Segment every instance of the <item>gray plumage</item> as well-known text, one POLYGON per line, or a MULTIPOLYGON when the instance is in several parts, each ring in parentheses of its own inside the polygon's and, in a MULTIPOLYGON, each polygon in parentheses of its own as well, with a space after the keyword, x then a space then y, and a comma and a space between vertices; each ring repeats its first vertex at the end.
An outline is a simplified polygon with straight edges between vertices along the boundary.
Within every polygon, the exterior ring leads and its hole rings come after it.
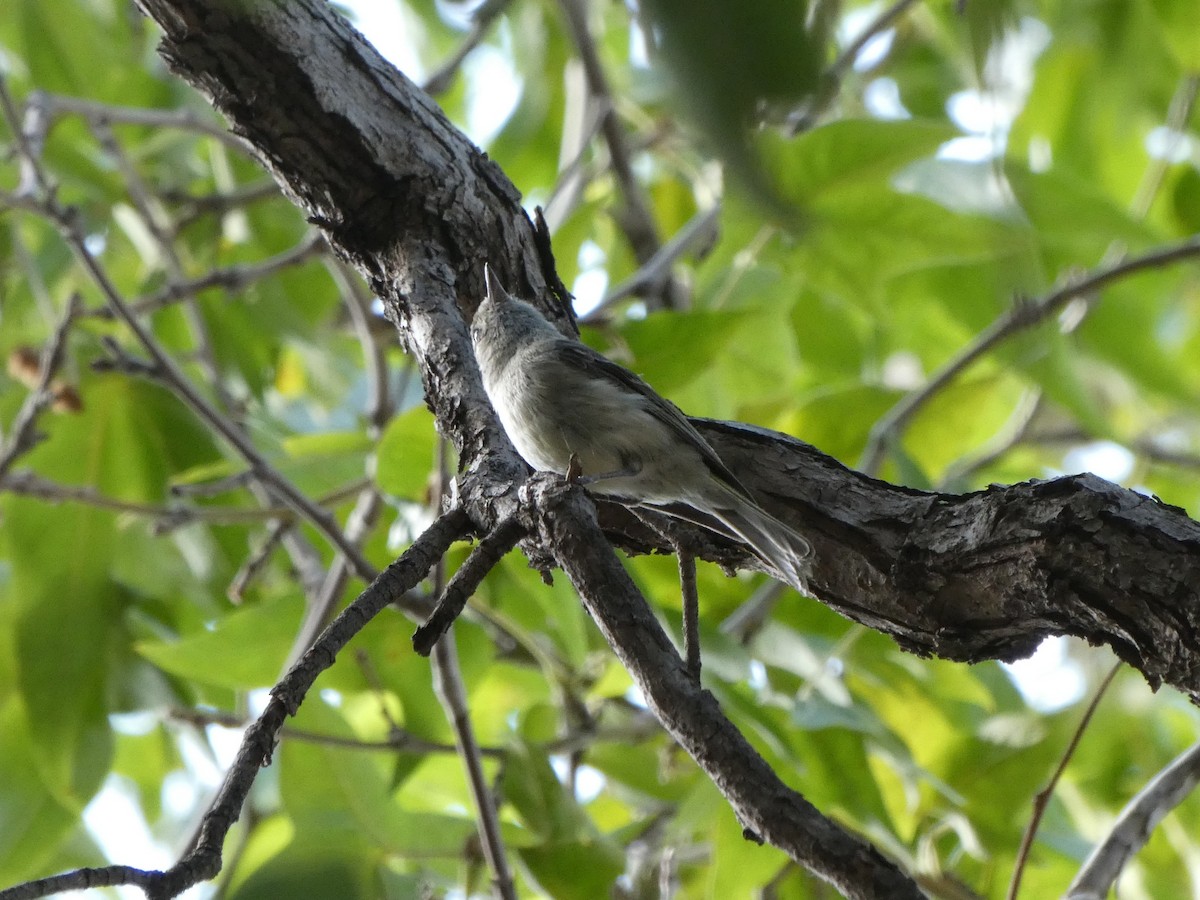
POLYGON ((806 540, 762 508, 680 410, 635 375, 586 346, 563 336, 535 307, 509 295, 486 267, 487 296, 476 312, 470 329, 485 388, 506 432, 519 454, 536 470, 565 474, 574 455, 589 491, 629 504, 655 509, 714 530, 745 543, 786 582, 804 593, 813 549, 806 540))

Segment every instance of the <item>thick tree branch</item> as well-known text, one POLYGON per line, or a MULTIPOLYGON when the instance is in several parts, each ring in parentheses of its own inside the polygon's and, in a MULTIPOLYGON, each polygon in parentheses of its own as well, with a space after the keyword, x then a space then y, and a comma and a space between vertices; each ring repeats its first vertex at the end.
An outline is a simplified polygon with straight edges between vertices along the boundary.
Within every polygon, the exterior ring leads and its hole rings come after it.
POLYGON ((1011 660, 1030 654, 1046 635, 1069 635, 1108 645, 1155 687, 1165 682, 1200 700, 1200 525, 1179 509, 1088 474, 1002 486, 963 495, 932 493, 893 486, 848 469, 805 444, 765 430, 725 422, 699 421, 697 425, 721 455, 762 496, 767 507, 803 532, 815 546, 813 590, 823 602, 851 618, 890 635, 911 652, 973 662, 989 659, 1011 660))

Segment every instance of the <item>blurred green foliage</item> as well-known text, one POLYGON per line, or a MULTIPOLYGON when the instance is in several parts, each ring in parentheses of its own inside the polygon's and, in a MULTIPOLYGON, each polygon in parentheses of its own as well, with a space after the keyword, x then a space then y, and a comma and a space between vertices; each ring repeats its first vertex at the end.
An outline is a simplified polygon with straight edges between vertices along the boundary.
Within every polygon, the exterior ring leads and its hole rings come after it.
MULTIPOLYGON (((1021 298, 1041 296, 1071 273, 1185 238, 1200 227, 1200 137, 1190 114, 1200 61, 1192 0, 1046 0, 1042 2, 913 4, 878 40, 868 65, 844 65, 836 86, 825 73, 882 5, 652 1, 637 18, 622 4, 592 4, 588 20, 658 233, 669 237, 720 198, 718 239, 683 255, 676 268, 691 303, 667 311, 646 297, 610 306, 587 336, 692 412, 787 430, 853 466, 882 415, 1021 298), (792 231, 735 177, 723 188, 712 152, 737 169, 736 149, 753 145, 755 169, 804 217, 792 231), (799 109, 808 125, 794 136, 755 123, 799 109)), ((53 502, 0 489, 0 886, 106 859, 102 843, 126 822, 83 823, 83 812, 103 786, 131 797, 154 837, 177 850, 212 784, 212 756, 226 762, 224 733, 166 717, 173 706, 242 714, 278 676, 304 611, 304 591, 285 552, 272 551, 235 606, 226 589, 266 539, 268 522, 242 490, 181 499, 171 490, 238 473, 243 465, 163 388, 91 367, 108 339, 133 347, 124 328, 90 315, 72 331, 62 375, 82 397, 82 412, 43 415, 45 440, 15 467, 112 502, 53 502), (155 530, 180 503, 200 513, 181 527, 155 530)), ((1110 656, 1073 645, 1058 678, 1082 677, 1085 688, 1053 712, 1031 708, 1003 668, 920 660, 808 600, 786 595, 763 630, 743 646, 719 627, 761 582, 700 568, 706 682, 738 726, 791 786, 934 883, 962 882, 985 897, 1003 897, 1034 797, 1055 767, 1110 656)), ((477 601, 518 640, 513 648, 470 620, 455 626, 466 684, 522 896, 651 898, 668 881, 678 897, 831 897, 775 850, 749 843, 715 788, 638 707, 628 679, 564 581, 546 587, 515 553, 488 579, 477 601)), ((1130 278, 996 349, 929 402, 888 447, 879 475, 909 485, 958 491, 1092 467, 1200 515, 1200 274, 1185 264, 1130 278)), ((381 742, 401 728, 413 746, 372 750, 287 737, 227 847, 222 897, 407 897, 488 891, 460 761, 424 744, 453 742, 425 660, 411 653, 408 621, 387 613, 359 636, 302 707, 294 728, 347 741, 381 742)), ((236 414, 270 462, 345 520, 365 473, 388 499, 363 552, 383 567, 426 520, 436 436, 411 371, 395 382, 396 414, 380 435, 367 437, 365 364, 326 261, 312 258, 232 292, 207 288, 194 303, 236 414)), ((1029 860, 1022 897, 1057 896, 1129 796, 1195 739, 1200 719, 1187 701, 1125 672, 1104 702, 1051 802, 1029 860)), ((0 23, 0 63, 18 100, 35 91, 216 119, 154 56, 154 30, 120 0, 10 0, 0 23)), ((175 226, 174 247, 186 277, 259 262, 297 245, 308 229, 299 212, 268 188, 240 205, 205 205, 205 198, 263 187, 265 173, 228 144, 190 128, 117 124, 120 146, 175 226)), ((575 47, 556 3, 511 0, 439 101, 463 125, 479 114, 500 66, 517 100, 486 148, 529 198, 553 197, 577 103, 575 47)), ((135 211, 126 179, 82 117, 64 112, 51 131, 42 156, 64 199, 79 206, 99 258, 128 299, 149 297, 169 283, 169 268, 135 211)), ((0 354, 44 343, 71 292, 94 311, 103 301, 48 224, 12 209, 0 215, 0 354)), ((554 234, 560 274, 589 298, 635 274, 636 263, 616 212, 626 199, 597 137, 576 160, 585 180, 554 234)), ((1124 898, 1182 896, 1200 877, 1200 801, 1192 797, 1167 818, 1121 882, 1124 898)), ((420 77, 436 69, 468 33, 469 3, 402 4, 420 77)), ((145 319, 203 389, 213 391, 194 355, 196 321, 170 303, 145 319)), ((643 557, 628 566, 676 635, 680 613, 674 561, 643 557)), ((1 378, 0 427, 8 428, 28 388, 1 378)), ((301 529, 327 564, 333 553, 311 528, 301 529)), ((18 182, 9 156, 0 165, 5 190, 18 182)), ((409 363, 389 347, 395 372, 409 363)))

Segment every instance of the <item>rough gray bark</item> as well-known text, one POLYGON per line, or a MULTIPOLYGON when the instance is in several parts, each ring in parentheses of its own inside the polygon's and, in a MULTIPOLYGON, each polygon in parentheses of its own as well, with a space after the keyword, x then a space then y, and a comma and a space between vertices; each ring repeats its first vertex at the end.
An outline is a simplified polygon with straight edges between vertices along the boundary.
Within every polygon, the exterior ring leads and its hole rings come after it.
MULTIPOLYGON (((462 483, 465 508, 482 531, 513 512, 525 470, 502 437, 479 383, 464 320, 482 293, 482 263, 486 258, 516 291, 552 309, 555 279, 548 253, 504 174, 450 125, 437 107, 323 4, 310 0, 214 3, 201 0, 138 0, 166 32, 162 50, 171 68, 207 95, 290 195, 325 232, 335 249, 367 276, 421 367, 428 402, 470 471, 462 483)), ((855 473, 799 441, 728 423, 698 423, 730 465, 776 514, 792 523, 816 545, 815 592, 822 601, 917 652, 962 660, 1011 659, 1031 651, 1046 634, 1070 634, 1110 646, 1155 685, 1166 681, 1196 698, 1200 691, 1200 640, 1196 639, 1200 581, 1200 527, 1177 510, 1088 476, 1025 484, 961 496, 931 494, 897 488, 855 473)), ((546 507, 541 534, 676 738, 696 756, 750 826, 853 896, 919 896, 916 887, 879 856, 813 811, 802 840, 779 824, 804 802, 770 774, 750 788, 744 778, 761 763, 710 701, 675 671, 680 662, 668 643, 623 627, 646 614, 637 594, 611 590, 612 554, 597 556, 586 510, 546 507)), ((666 549, 649 529, 617 508, 604 507, 600 517, 610 538, 631 550, 666 549)), ((701 555, 732 566, 753 564, 738 548, 700 539, 701 555)))
POLYGON ((1021 658, 1048 635, 1070 635, 1110 647, 1126 662, 1141 671, 1151 685, 1170 684, 1198 700, 1200 688, 1200 525, 1178 508, 1087 474, 1002 486, 962 495, 928 493, 894 486, 849 470, 803 443, 747 426, 707 421, 701 429, 735 471, 746 474, 772 511, 796 525, 817 550, 814 582, 819 599, 849 617, 893 636, 902 647, 920 654, 965 661, 1021 658))

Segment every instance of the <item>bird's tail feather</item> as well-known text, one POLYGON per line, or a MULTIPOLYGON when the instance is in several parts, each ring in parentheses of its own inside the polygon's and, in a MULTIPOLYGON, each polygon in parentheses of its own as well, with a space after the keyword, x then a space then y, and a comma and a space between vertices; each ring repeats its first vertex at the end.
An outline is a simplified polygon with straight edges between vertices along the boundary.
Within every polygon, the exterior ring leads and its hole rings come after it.
POLYGON ((713 509, 713 513, 739 538, 751 547, 757 556, 773 568, 784 581, 802 593, 807 594, 813 551, 811 544, 788 526, 755 504, 738 497, 737 503, 727 508, 713 509))
POLYGON ((808 595, 808 578, 811 573, 812 546, 805 538, 740 493, 724 489, 716 503, 709 497, 668 504, 649 504, 645 507, 709 529, 730 539, 743 542, 786 583, 808 595))

